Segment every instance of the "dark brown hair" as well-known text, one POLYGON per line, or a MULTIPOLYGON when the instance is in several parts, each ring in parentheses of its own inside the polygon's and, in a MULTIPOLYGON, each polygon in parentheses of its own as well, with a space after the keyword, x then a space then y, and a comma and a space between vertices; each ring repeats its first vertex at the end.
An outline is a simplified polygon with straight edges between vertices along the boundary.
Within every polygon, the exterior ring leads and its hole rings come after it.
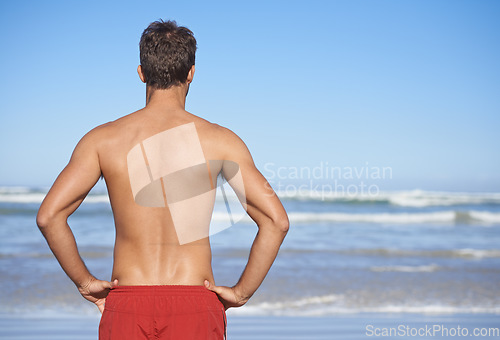
POLYGON ((180 26, 174 21, 163 21, 161 19, 150 24, 144 31, 139 44, 140 50, 140 62, 144 76, 147 85, 157 89, 166 89, 172 86, 179 85, 186 82, 187 76, 190 69, 195 63, 196 41, 192 31, 185 27, 180 26))

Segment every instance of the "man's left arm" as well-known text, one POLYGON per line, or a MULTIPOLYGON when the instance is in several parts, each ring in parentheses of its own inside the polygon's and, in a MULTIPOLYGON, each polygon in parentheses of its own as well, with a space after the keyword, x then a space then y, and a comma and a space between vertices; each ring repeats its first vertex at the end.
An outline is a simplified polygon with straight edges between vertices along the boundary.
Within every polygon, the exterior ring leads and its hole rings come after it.
POLYGON ((84 298, 96 304, 100 311, 103 312, 105 299, 110 288, 118 283, 98 280, 89 272, 79 254, 74 236, 68 224, 68 218, 80 205, 91 189, 99 179, 101 171, 97 149, 98 135, 95 128, 84 136, 77 145, 68 164, 59 175, 40 206, 36 220, 38 226, 53 253, 64 271, 75 284, 84 298))

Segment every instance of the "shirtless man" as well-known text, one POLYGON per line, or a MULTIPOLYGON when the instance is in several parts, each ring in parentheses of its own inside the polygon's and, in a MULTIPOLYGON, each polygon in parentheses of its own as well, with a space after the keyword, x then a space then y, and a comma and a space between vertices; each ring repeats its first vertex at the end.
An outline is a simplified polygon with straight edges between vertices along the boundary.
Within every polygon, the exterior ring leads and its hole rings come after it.
POLYGON ((223 339, 225 335, 225 310, 244 305, 260 286, 271 266, 288 229, 288 218, 280 201, 265 179, 257 169, 247 148, 241 139, 231 131, 185 111, 185 101, 195 70, 196 41, 191 31, 172 22, 160 20, 151 24, 143 33, 140 44, 141 64, 138 68, 139 77, 146 85, 146 106, 138 111, 97 127, 86 134, 77 145, 68 164, 58 177, 42 203, 37 216, 37 224, 64 271, 75 284, 83 297, 96 305, 103 314, 99 328, 99 339, 223 339), (215 285, 212 269, 208 227, 213 208, 217 176, 224 176, 235 192, 249 215, 257 223, 258 231, 251 249, 247 265, 237 283, 231 287, 215 285), (81 258, 67 219, 80 205, 101 175, 105 180, 115 221, 116 235, 112 281, 99 280, 90 273, 81 258))

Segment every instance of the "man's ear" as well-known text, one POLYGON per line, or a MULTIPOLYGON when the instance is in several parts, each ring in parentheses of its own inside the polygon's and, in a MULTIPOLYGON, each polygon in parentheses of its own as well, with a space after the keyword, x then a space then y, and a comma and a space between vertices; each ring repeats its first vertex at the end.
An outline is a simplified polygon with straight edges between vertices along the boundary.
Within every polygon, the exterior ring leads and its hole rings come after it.
POLYGON ((142 82, 144 83, 146 82, 145 79, 144 75, 142 71, 142 67, 140 64, 137 69, 138 74, 142 82))
POLYGON ((190 84, 193 80, 194 75, 195 71, 195 65, 192 65, 192 66, 188 73, 187 80, 187 84, 190 84))

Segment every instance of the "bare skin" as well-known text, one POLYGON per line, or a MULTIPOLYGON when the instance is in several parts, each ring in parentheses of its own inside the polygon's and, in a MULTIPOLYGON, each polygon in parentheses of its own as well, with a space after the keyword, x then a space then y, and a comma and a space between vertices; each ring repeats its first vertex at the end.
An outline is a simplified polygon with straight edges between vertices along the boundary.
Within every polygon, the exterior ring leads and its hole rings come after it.
MULTIPOLYGON (((265 179, 257 169, 247 148, 241 139, 229 130, 185 111, 185 98, 194 74, 194 65, 185 83, 165 90, 153 90, 147 87, 145 108, 91 130, 78 143, 68 164, 58 177, 41 205, 37 218, 37 223, 62 268, 75 284, 84 298, 94 303, 103 313, 105 300, 110 288, 117 285, 203 285, 216 293, 226 308, 241 306, 247 302, 263 281, 275 258, 288 229, 288 219, 281 203, 265 179), (158 133, 187 123, 194 123, 206 159, 232 161, 239 165, 245 189, 248 215, 256 222, 259 230, 252 247, 247 265, 236 285, 229 287, 215 285, 211 264, 211 251, 208 237, 197 241, 180 245, 177 238, 168 207, 144 207, 135 203, 131 190, 127 168, 127 153, 137 143, 158 133), (90 190, 97 182, 102 174, 106 182, 115 221, 116 235, 112 281, 100 280, 91 275, 80 256, 67 219, 80 205, 90 190)), ((211 169, 211 174, 214 179, 223 168, 211 169)), ((140 78, 144 79, 139 65, 138 71, 140 78)))

